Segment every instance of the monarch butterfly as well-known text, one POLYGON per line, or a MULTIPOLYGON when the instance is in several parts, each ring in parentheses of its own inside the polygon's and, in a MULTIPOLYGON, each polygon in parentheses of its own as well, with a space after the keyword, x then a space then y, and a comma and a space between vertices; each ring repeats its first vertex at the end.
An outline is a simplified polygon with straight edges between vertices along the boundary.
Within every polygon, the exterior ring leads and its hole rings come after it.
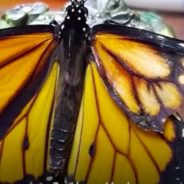
POLYGON ((89 27, 87 20, 88 11, 84 4, 86 0, 71 0, 70 4, 66 9, 66 16, 61 25, 53 22, 49 25, 41 25, 27 26, 5 29, 0 31, 0 48, 1 52, 0 63, 0 171, 0 183, 50 183, 123 184, 131 184, 182 183, 184 179, 184 145, 183 132, 184 124, 180 117, 172 114, 183 105, 184 81, 184 42, 146 31, 110 22, 89 27))

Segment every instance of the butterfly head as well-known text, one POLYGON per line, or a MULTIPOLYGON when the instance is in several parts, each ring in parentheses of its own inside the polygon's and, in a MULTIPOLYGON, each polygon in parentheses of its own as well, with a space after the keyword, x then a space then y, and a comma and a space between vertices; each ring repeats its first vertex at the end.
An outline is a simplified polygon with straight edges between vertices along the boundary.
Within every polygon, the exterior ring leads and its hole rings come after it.
POLYGON ((86 7, 84 5, 86 1, 87 0, 71 0, 70 3, 70 4, 66 9, 66 16, 64 21, 62 25, 61 24, 61 29, 66 29, 64 28, 71 29, 69 28, 74 27, 76 31, 77 29, 84 32, 86 31, 88 26, 86 22, 87 21, 88 11, 86 7))
POLYGON ((67 16, 66 18, 70 20, 71 18, 74 22, 75 20, 79 22, 82 21, 86 21, 87 15, 88 15, 88 11, 86 7, 84 5, 86 1, 87 0, 71 0, 71 4, 67 7, 66 12, 67 10, 67 16))

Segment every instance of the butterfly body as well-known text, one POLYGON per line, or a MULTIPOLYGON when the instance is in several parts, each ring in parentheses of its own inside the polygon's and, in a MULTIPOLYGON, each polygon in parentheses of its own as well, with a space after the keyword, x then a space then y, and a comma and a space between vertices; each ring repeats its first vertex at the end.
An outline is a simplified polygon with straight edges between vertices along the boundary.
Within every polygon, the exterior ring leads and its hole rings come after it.
POLYGON ((56 38, 59 44, 57 49, 60 57, 56 58, 61 66, 57 92, 58 100, 56 106, 56 108, 53 126, 51 138, 50 153, 50 165, 52 170, 57 173, 57 171, 62 172, 66 171, 66 164, 70 151, 70 146, 72 142, 73 135, 75 128, 81 100, 82 95, 84 78, 87 62, 86 62, 89 51, 88 36, 87 36, 89 28, 86 22, 87 14, 87 10, 82 4, 78 4, 72 3, 67 9, 67 13, 66 17, 64 21, 61 25, 56 25, 55 30, 61 30, 56 32, 56 38))

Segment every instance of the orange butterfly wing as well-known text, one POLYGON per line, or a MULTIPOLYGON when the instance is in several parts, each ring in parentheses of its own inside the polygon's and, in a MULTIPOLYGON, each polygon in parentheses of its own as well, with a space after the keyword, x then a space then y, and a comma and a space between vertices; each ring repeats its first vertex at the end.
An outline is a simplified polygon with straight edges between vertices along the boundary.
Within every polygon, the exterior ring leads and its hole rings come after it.
POLYGON ((98 68, 98 70, 106 85, 112 97, 116 102, 126 113, 130 119, 146 129, 150 129, 162 132, 166 118, 178 109, 183 106, 184 80, 184 69, 183 65, 184 57, 184 43, 170 38, 166 38, 156 34, 145 31, 132 28, 110 25, 109 28, 105 25, 100 25, 95 28, 95 34, 93 42, 93 51, 98 68))
POLYGON ((167 120, 164 127, 164 134, 144 130, 136 126, 126 115, 122 110, 114 101, 111 97, 102 79, 98 73, 97 68, 94 62, 92 62, 88 65, 85 81, 83 96, 75 134, 71 153, 68 166, 68 182, 83 182, 89 184, 99 183, 128 184, 143 184, 148 183, 153 184, 168 180, 166 182, 175 180, 178 174, 171 171, 177 167, 181 167, 180 163, 184 151, 182 147, 184 142, 180 142, 182 127, 178 126, 183 122, 179 123, 174 117, 167 120), (173 163, 173 160, 180 157, 179 162, 173 163), (179 143, 179 146, 175 148, 172 146, 179 143))
POLYGON ((83 96, 74 139, 68 167, 68 182, 78 182, 90 184, 96 183, 131 184, 137 184, 174 183, 183 180, 183 155, 184 151, 183 147, 184 143, 182 135, 183 127, 183 122, 170 115, 183 105, 183 80, 184 70, 183 65, 184 51, 183 42, 163 37, 159 35, 145 31, 117 25, 104 25, 97 25, 93 30, 92 45, 93 54, 92 61, 89 63, 86 75, 83 96))
MULTIPOLYGON (((16 34, 16 28, 6 30, 7 36, 1 30, 1 36, 0 40, 1 44, 0 48, 1 52, 0 65, 0 89, 1 93, 0 108, 0 126, 1 130, 0 135, 0 139, 4 136, 12 124, 12 122, 21 111, 27 102, 33 97, 40 87, 49 69, 49 59, 48 59, 56 44, 53 37, 53 34, 49 32, 39 32, 34 33, 34 29, 31 34, 16 34), (10 33, 8 32, 12 32, 12 37, 10 33)), ((34 27, 27 27, 26 29, 22 28, 25 32, 29 32, 34 27)))
POLYGON ((13 183, 22 180, 26 183, 29 182, 46 174, 48 167, 48 149, 50 130, 52 122, 55 96, 59 71, 59 67, 56 61, 52 58, 52 54, 57 44, 56 43, 50 26, 28 26, 24 27, 2 30, 0 33, 0 49, 1 53, 0 64, 0 89, 1 93, 0 108, 0 160, 0 180, 3 184, 4 182, 13 183))

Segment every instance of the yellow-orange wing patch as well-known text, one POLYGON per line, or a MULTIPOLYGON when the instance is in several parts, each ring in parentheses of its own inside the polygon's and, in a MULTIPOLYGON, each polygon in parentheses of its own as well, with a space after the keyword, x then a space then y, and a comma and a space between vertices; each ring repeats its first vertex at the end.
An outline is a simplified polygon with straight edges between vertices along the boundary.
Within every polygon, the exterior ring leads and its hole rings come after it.
POLYGON ((68 166, 68 181, 83 182, 87 184, 92 184, 96 183, 101 184, 107 183, 122 184, 146 184, 144 183, 154 184, 159 183, 161 176, 173 158, 173 151, 168 142, 176 139, 176 135, 172 120, 170 118, 166 123, 165 133, 163 136, 162 134, 143 130, 134 125, 127 117, 112 99, 99 75, 95 64, 93 62, 88 66, 86 75, 83 96, 75 134, 71 153, 68 166))
POLYGON ((99 72, 105 83, 112 97, 116 102, 124 111, 128 115, 130 119, 146 129, 150 129, 162 132, 166 118, 183 105, 183 91, 184 93, 183 78, 184 70, 182 67, 182 63, 184 56, 184 50, 177 53, 173 51, 169 53, 154 43, 149 43, 133 38, 127 36, 119 35, 115 33, 97 32, 93 42, 93 51, 99 72), (178 58, 176 64, 174 58, 178 58))
POLYGON ((13 183, 21 180, 28 183, 27 176, 31 177, 32 180, 42 176, 45 174, 48 168, 48 151, 49 137, 52 120, 54 103, 59 68, 56 62, 51 69, 43 85, 42 86, 22 110, 21 112, 13 122, 13 126, 4 137, 0 142, 0 182, 5 183, 13 183))
POLYGON ((37 33, 24 34, 16 35, 2 36, 0 39, 0 50, 1 54, 0 61, 0 115, 0 138, 2 139, 12 125, 15 119, 25 106, 29 102, 39 89, 48 71, 51 63, 52 62, 48 59, 56 45, 52 32, 39 32, 37 33))

